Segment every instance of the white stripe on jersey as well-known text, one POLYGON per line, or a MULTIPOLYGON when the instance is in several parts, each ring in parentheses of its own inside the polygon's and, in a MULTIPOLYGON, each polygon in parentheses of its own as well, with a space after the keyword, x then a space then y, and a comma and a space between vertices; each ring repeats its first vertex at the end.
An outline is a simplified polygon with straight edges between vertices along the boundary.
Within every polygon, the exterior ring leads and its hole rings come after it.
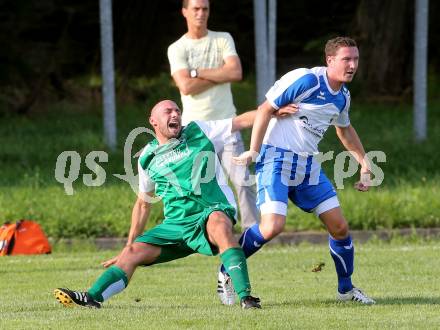
MULTIPOLYGON (((267 92, 266 97, 268 101, 272 106, 273 108, 278 110, 280 108, 273 101, 281 95, 289 88, 292 83, 296 81, 302 77, 307 74, 314 74, 310 69, 300 68, 302 69, 297 69, 289 72, 283 76, 277 81, 275 83, 271 89, 267 92)), ((297 96, 291 103, 296 103, 307 97, 317 89, 320 88, 319 79, 316 86, 311 89, 307 90, 303 93, 297 96)))
POLYGON ((263 142, 265 144, 287 149, 299 154, 304 152, 310 155, 318 151, 318 145, 329 126, 334 125, 345 127, 350 125, 348 113, 350 102, 350 96, 348 91, 344 86, 338 91, 333 91, 329 85, 326 76, 326 67, 317 67, 310 69, 297 69, 288 73, 275 83, 266 95, 267 100, 275 109, 291 103, 298 103, 299 111, 293 115, 282 118, 272 118, 267 129, 263 142))

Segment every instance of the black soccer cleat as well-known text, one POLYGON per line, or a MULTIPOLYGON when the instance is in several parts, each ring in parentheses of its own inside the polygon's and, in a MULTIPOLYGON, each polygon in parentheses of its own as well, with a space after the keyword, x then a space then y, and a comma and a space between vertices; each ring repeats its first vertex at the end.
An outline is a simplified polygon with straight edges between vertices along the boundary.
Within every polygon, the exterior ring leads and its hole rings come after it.
POLYGON ((261 307, 260 303, 260 299, 257 297, 248 296, 243 298, 242 298, 240 302, 242 308, 245 309, 257 308, 260 309, 261 307))
POLYGON ((63 288, 59 288, 54 290, 54 295, 57 300, 62 304, 67 307, 73 307, 74 304, 86 307, 93 308, 101 308, 101 303, 95 300, 86 292, 73 291, 68 289, 63 288))

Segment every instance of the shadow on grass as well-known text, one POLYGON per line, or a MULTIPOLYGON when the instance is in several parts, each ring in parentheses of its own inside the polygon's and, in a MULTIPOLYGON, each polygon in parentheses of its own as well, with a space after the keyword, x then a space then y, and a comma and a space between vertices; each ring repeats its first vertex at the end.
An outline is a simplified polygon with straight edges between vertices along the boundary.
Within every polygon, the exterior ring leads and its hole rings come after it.
POLYGON ((114 302, 112 303, 108 303, 102 306, 102 310, 114 310, 112 311, 121 310, 136 310, 136 309, 144 311, 147 309, 151 312, 153 310, 157 310, 157 311, 169 309, 174 311, 179 310, 183 310, 187 311, 194 310, 198 309, 199 306, 196 304, 193 305, 189 304, 188 305, 184 304, 180 305, 176 304, 177 305, 169 304, 151 304, 148 302, 136 302, 126 303, 128 302, 120 303, 114 302))
MULTIPOLYGON (((271 310, 270 309, 287 307, 292 308, 302 308, 306 307, 313 308, 331 307, 346 308, 371 308, 371 306, 351 303, 345 303, 328 299, 330 300, 286 300, 279 302, 270 302, 262 304, 263 309, 271 310)), ((180 305, 151 303, 147 302, 128 302, 118 303, 114 302, 109 304, 108 303, 103 306, 103 310, 110 310, 114 311, 119 310, 145 310, 146 307, 150 310, 161 310, 165 309, 176 310, 183 310, 188 311, 198 308, 197 304, 184 304, 180 305)), ((380 299, 376 300, 376 306, 378 307, 388 305, 440 305, 440 297, 390 297, 388 298, 380 299)), ((35 308, 35 311, 49 311, 54 309, 59 304, 54 304, 42 309, 41 306, 35 308)), ((12 313, 20 313, 24 311, 23 308, 9 310, 12 313)), ((64 309, 61 305, 61 310, 67 311, 72 309, 69 308, 64 309)), ((88 308, 82 308, 78 306, 74 307, 84 310, 88 310, 88 308)), ((216 309, 217 305, 212 305, 211 308, 216 309)), ((32 311, 33 308, 26 308, 27 311, 32 311)), ((228 305, 228 311, 232 309, 228 305)), ((241 309, 236 305, 237 309, 241 309)))
MULTIPOLYGON (((263 303, 265 307, 269 308, 274 307, 336 307, 334 306, 343 307, 362 307, 366 305, 352 303, 348 302, 346 303, 328 299, 326 300, 306 300, 297 299, 292 300, 277 302, 273 302, 263 303)), ((386 298, 382 298, 376 299, 376 306, 391 305, 440 305, 440 297, 388 297, 386 298)))
POLYGON ((440 303, 440 297, 388 297, 386 298, 376 299, 378 305, 439 305, 440 303))

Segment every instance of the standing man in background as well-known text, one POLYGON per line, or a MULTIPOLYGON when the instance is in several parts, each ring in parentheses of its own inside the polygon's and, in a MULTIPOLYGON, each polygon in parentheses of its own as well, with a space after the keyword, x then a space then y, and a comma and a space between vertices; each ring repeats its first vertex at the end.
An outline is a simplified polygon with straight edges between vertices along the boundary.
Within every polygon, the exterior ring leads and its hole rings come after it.
MULTIPOLYGON (((182 120, 183 125, 187 125, 192 120, 218 120, 235 117, 236 113, 231 90, 231 82, 242 80, 242 70, 240 60, 235 49, 234 41, 228 32, 216 32, 208 30, 207 25, 209 14, 209 0, 182 0, 182 13, 186 20, 188 31, 178 40, 169 46, 168 53, 172 77, 180 91, 183 109, 182 120)), ((255 205, 256 195, 252 186, 242 184, 249 177, 247 168, 236 166, 232 161, 232 157, 240 155, 244 150, 243 143, 240 132, 236 132, 234 143, 225 146, 224 150, 218 155, 234 186, 237 193, 242 228, 246 229, 259 221, 259 213, 255 205)))

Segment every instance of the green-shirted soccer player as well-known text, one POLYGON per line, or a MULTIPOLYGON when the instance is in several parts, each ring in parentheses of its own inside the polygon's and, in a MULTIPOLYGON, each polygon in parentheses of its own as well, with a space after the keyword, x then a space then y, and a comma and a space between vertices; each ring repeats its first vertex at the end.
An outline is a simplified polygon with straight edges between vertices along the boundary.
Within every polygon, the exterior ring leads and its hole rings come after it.
POLYGON ((236 207, 232 191, 228 186, 216 154, 228 141, 234 138, 233 132, 251 126, 256 112, 248 112, 233 118, 215 121, 191 122, 183 128, 181 124, 181 112, 175 102, 167 100, 160 102, 153 107, 149 120, 157 137, 144 148, 138 161, 139 175, 139 195, 133 208, 131 224, 127 245, 118 256, 103 263, 107 269, 86 293, 59 288, 54 291, 55 296, 64 306, 77 305, 100 308, 102 302, 125 289, 137 266, 161 263, 184 257, 197 252, 204 255, 212 256, 220 253, 220 257, 230 276, 243 308, 261 308, 259 299, 252 296, 245 255, 233 235, 232 227, 235 222, 236 207), (162 198, 164 206, 164 221, 150 230, 143 232, 149 213, 154 193, 162 198))

